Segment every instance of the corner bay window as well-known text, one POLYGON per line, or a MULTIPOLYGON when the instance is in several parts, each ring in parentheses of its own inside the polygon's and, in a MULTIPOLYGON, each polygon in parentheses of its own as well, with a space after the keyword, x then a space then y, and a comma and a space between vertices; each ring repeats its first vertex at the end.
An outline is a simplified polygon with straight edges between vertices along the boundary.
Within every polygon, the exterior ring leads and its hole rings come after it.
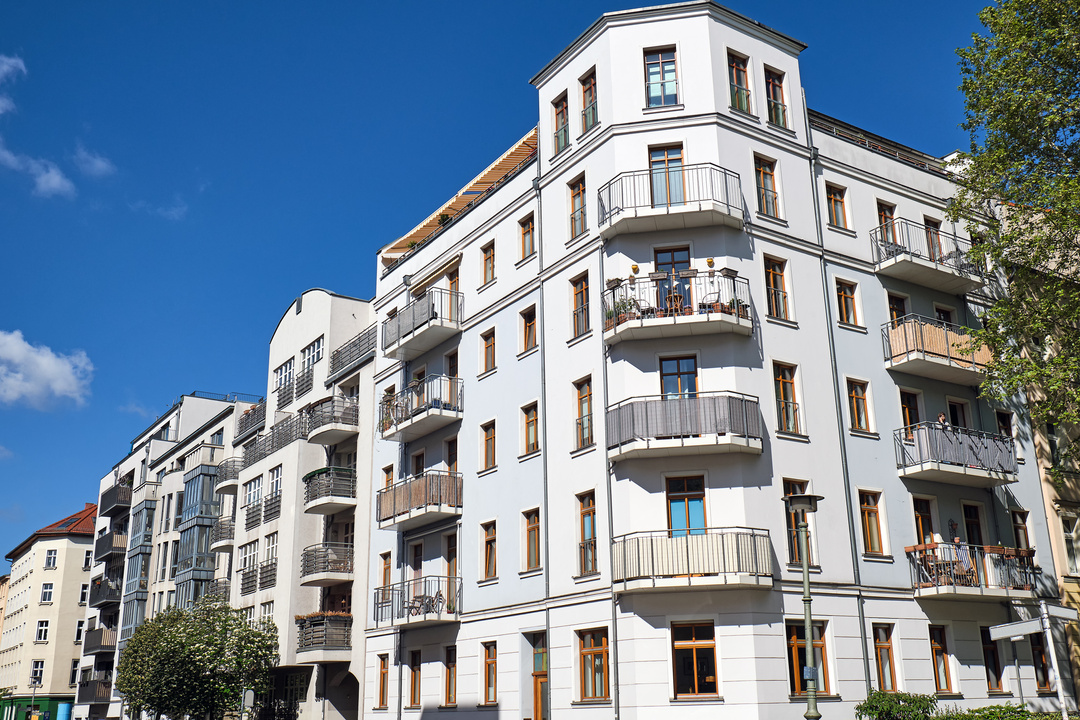
MULTIPOLYGON (((807 665, 806 643, 804 623, 800 620, 786 622, 786 630, 789 659, 788 664, 789 688, 792 695, 802 695, 806 693, 806 681, 803 677, 803 667, 807 665)), ((825 639, 825 622, 816 620, 812 625, 812 633, 813 663, 818 672, 817 693, 829 695, 829 688, 825 639)))
POLYGON ((672 643, 675 698, 700 695, 717 695, 717 687, 715 652, 715 630, 711 624, 681 624, 672 626, 672 643))

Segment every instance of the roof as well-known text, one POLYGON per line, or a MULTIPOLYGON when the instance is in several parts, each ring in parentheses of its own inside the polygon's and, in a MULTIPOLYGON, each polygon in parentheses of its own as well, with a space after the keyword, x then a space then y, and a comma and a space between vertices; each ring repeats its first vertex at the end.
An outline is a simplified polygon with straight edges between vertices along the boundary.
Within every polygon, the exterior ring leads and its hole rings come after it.
POLYGON ((95 520, 98 506, 94 503, 86 503, 84 509, 38 530, 25 540, 13 550, 6 555, 6 559, 13 561, 26 552, 33 543, 50 537, 83 536, 93 537, 95 533, 95 520))

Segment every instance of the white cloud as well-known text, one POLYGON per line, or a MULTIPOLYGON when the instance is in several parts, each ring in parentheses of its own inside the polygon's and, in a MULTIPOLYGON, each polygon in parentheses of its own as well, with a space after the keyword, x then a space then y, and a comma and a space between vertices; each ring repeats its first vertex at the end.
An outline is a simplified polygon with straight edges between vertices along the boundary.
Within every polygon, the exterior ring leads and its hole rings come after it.
POLYGON ((146 418, 151 418, 155 416, 153 412, 134 401, 131 401, 125 405, 117 407, 117 411, 134 414, 146 418))
POLYGON ((79 143, 75 154, 72 159, 81 172, 86 176, 99 178, 109 176, 115 174, 116 168, 114 164, 107 158, 87 150, 79 143))
POLYGON ((5 95, 0 95, 0 115, 4 115, 2 114, 13 111, 15 109, 15 105, 11 98, 5 95))
POLYGON ((176 221, 182 220, 185 217, 188 210, 188 205, 179 195, 175 195, 172 205, 160 206, 151 205, 145 201, 139 201, 129 204, 129 208, 133 211, 144 211, 150 214, 159 216, 169 220, 176 221))
POLYGON ((0 83, 13 76, 16 72, 27 73, 24 61, 20 57, 12 56, 0 55, 0 83))
POLYGON ((13 452, 4 446, 0 446, 0 460, 8 459, 14 456, 13 452))
POLYGON ((69 398, 82 405, 89 394, 89 387, 93 373, 93 365, 84 351, 77 350, 67 355, 59 354, 45 346, 34 346, 27 342, 20 331, 7 332, 0 330, 0 404, 12 404, 22 401, 40 409, 45 407, 52 398, 69 398))
POLYGON ((70 198, 76 195, 75 185, 64 174, 54 162, 15 153, 7 149, 1 137, 0 139, 0 166, 29 175, 34 181, 34 194, 44 197, 60 196, 70 198))

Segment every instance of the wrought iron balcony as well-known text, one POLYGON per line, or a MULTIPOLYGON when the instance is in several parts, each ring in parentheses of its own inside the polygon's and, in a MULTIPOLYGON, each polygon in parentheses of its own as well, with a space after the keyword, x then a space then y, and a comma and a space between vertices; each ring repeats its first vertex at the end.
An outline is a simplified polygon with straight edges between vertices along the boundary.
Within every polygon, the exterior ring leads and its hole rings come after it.
POLYGON ((96 562, 103 562, 113 555, 124 555, 126 551, 128 536, 125 534, 120 534, 116 532, 108 532, 95 540, 94 556, 96 562))
POLYGON ((753 331, 753 319, 748 281, 727 270, 700 272, 694 268, 670 273, 653 273, 646 279, 624 282, 603 292, 604 340, 610 345, 625 340, 654 339, 705 334, 728 333, 751 335, 753 331))
POLYGON ((307 438, 309 442, 327 445, 337 444, 358 434, 359 410, 358 402, 353 399, 337 396, 328 399, 312 406, 307 412, 307 438))
POLYGON ((297 650, 299 654, 297 660, 302 663, 320 663, 350 660, 352 625, 352 616, 337 614, 332 615, 320 613, 313 616, 297 618, 298 639, 297 650))
POLYGON ((1036 574, 1034 563, 1034 550, 989 546, 979 546, 960 543, 930 543, 905 547, 915 598, 953 598, 960 601, 983 600, 998 602, 1005 599, 1034 599, 1036 574))
POLYGON ((235 494, 238 488, 239 474, 243 467, 243 458, 233 457, 224 460, 218 464, 218 473, 215 488, 219 494, 235 494))
POLYGON ((637 532, 613 538, 613 561, 612 578, 620 592, 637 592, 659 590, 714 588, 771 588, 773 583, 772 547, 768 530, 748 528, 698 528, 692 529, 637 532))
POLYGON ((131 505, 132 497, 132 486, 124 484, 116 484, 103 491, 101 495, 97 514, 101 517, 111 517, 122 514, 128 511, 131 505))
POLYGON ((985 369, 991 358, 990 349, 983 347, 975 348, 967 328, 927 317, 910 314, 884 324, 881 330, 886 368, 924 377, 966 385, 976 385, 982 382, 985 369))
POLYGON ((611 459, 617 460, 641 457, 656 457, 735 452, 757 454, 762 453, 760 408, 756 397, 732 392, 702 392, 687 395, 634 397, 611 406, 606 411, 606 436, 611 459))
POLYGON ((117 640, 117 634, 116 629, 100 627, 88 631, 84 634, 83 645, 83 655, 111 654, 115 652, 117 640))
POLYGON ((331 353, 329 364, 329 381, 335 379, 340 375, 358 366, 363 360, 374 355, 377 347, 377 324, 373 324, 354 337, 347 341, 331 353))
POLYGON ((903 219, 893 219, 872 230, 870 235, 876 272, 920 285, 955 294, 966 293, 983 285, 985 271, 973 255, 971 241, 930 226, 903 219))
POLYGON ((743 210, 741 184, 738 174, 716 165, 706 163, 654 170, 648 169, 621 173, 599 189, 598 195, 601 237, 609 238, 621 233, 660 231, 717 225, 741 228, 743 224, 743 210))
POLYGON ((462 582, 459 577, 435 576, 425 576, 378 588, 374 591, 374 618, 377 627, 388 625, 406 625, 415 626, 458 621, 461 610, 462 582))
POLYGON ((354 577, 354 549, 352 544, 327 542, 309 546, 302 551, 300 573, 302 586, 324 587, 344 583, 351 583, 354 577))
POLYGON ((897 466, 901 477, 938 481, 958 485, 984 488, 1016 482, 1018 466, 1014 441, 1011 437, 933 422, 924 422, 896 430, 893 434, 897 466))
POLYGON ((463 383, 461 378, 441 376, 427 376, 413 383, 408 387, 394 395, 384 396, 380 402, 380 429, 383 439, 401 442, 413 441, 462 418, 463 406, 463 383))
POLYGON ((234 544, 235 528, 235 522, 233 518, 229 517, 219 517, 215 522, 211 533, 210 546, 210 550, 214 552, 220 552, 227 551, 232 548, 234 544))
POLYGON ((262 401, 241 414, 237 420, 236 427, 236 434, 234 440, 234 444, 256 430, 265 425, 266 409, 266 402, 262 401))
POLYGON ((304 511, 312 514, 331 515, 356 506, 357 484, 356 470, 352 468, 328 467, 311 472, 304 476, 304 511))
POLYGON ((440 288, 428 288, 423 294, 383 322, 382 342, 383 352, 386 357, 402 360, 410 360, 435 347, 460 332, 463 315, 463 293, 440 288))
POLYGON ((433 470, 428 470, 421 474, 410 477, 378 491, 376 499, 377 520, 380 529, 404 530, 431 522, 460 515, 462 506, 462 473, 433 470))
POLYGON ((118 603, 121 601, 122 593, 119 581, 100 576, 92 580, 90 589, 89 602, 90 607, 95 608, 99 608, 112 603, 118 603))

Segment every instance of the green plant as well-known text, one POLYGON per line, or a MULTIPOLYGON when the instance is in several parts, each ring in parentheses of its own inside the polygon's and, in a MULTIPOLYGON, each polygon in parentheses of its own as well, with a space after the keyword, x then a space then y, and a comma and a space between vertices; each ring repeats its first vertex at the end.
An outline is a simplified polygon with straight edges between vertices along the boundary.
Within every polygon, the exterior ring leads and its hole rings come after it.
POLYGON ((450 222, 451 216, 447 213, 443 213, 438 216, 438 222, 439 226, 443 226, 450 222))
POLYGON ((904 693, 887 693, 876 689, 870 693, 866 700, 855 707, 856 717, 862 720, 928 720, 934 716, 937 706, 937 698, 931 695, 904 693))
MULTIPOLYGON (((1003 705, 994 705, 978 708, 964 709, 954 708, 941 712, 936 716, 942 720, 1030 720, 1035 717, 1023 705, 1007 703, 1003 705)), ((1060 718, 1060 714, 1054 712, 1053 717, 1060 718)))

